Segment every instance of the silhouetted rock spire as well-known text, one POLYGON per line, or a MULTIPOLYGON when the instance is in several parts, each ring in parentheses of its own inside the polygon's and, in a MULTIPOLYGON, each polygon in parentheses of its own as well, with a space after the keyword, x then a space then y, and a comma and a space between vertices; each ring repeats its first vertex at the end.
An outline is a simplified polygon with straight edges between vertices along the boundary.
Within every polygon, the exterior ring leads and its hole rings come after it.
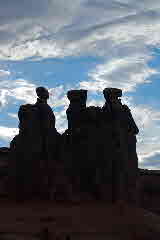
POLYGON ((38 98, 36 104, 29 104, 21 105, 18 112, 19 122, 19 134, 12 140, 10 145, 11 151, 10 157, 11 155, 9 174, 9 191, 13 193, 17 198, 30 198, 38 196, 49 196, 49 190, 52 186, 53 181, 52 180, 53 176, 54 162, 58 160, 58 154, 60 138, 60 134, 56 131, 55 126, 55 117, 53 112, 51 108, 47 103, 49 96, 48 90, 42 87, 36 89, 38 98))

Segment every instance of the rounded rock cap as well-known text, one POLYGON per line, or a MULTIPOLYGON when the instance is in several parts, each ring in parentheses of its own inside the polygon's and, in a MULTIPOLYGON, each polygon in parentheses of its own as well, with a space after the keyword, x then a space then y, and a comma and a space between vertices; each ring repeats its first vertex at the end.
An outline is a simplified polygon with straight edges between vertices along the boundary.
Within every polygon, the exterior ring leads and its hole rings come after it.
POLYGON ((105 98, 109 96, 107 95, 111 95, 110 94, 117 96, 115 97, 122 97, 122 90, 117 88, 106 88, 103 90, 103 94, 105 98))
POLYGON ((48 90, 44 87, 40 86, 42 87, 37 87, 36 89, 36 93, 39 98, 42 99, 48 99, 49 98, 49 94, 48 90))
POLYGON ((81 90, 71 90, 67 92, 67 97, 70 101, 73 100, 80 100, 80 99, 84 101, 88 100, 87 99, 87 90, 79 89, 81 90))

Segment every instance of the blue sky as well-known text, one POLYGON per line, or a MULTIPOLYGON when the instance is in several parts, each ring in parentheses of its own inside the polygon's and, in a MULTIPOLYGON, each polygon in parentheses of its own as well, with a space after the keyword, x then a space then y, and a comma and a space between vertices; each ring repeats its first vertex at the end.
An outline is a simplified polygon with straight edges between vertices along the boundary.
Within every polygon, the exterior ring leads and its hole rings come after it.
POLYGON ((67 126, 65 111, 68 105, 68 101, 66 97, 66 92, 70 89, 78 89, 83 88, 88 90, 88 105, 97 105, 102 106, 104 102, 102 92, 105 87, 115 87, 122 88, 124 93, 123 100, 131 109, 134 117, 140 129, 140 133, 138 137, 137 148, 139 159, 139 166, 151 169, 160 169, 160 101, 159 96, 160 80, 159 66, 160 60, 160 4, 159 0, 118 0, 114 1, 98 0, 78 0, 74 1, 70 0, 56 0, 45 1, 41 0, 13 1, 5 0, 0 3, 0 111, 1 115, 0 120, 0 146, 8 146, 14 135, 18 133, 18 125, 17 112, 20 105, 26 103, 34 103, 36 100, 35 88, 42 85, 48 88, 51 93, 49 103, 53 109, 56 117, 56 126, 59 132, 63 132, 67 126))

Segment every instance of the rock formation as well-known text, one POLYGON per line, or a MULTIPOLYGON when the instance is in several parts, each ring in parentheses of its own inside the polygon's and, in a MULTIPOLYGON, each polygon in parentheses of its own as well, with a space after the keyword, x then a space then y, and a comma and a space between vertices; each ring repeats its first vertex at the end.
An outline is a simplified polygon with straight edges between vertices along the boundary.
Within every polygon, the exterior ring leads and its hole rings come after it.
POLYGON ((28 104, 20 106, 18 113, 19 121, 19 133, 11 142, 9 155, 8 190, 10 195, 17 199, 47 198, 48 199, 73 199, 76 195, 76 198, 104 200, 110 203, 120 200, 133 202, 135 194, 136 188, 138 165, 138 160, 136 152, 136 134, 138 134, 138 129, 135 123, 129 108, 121 103, 122 90, 114 88, 106 88, 103 92, 105 100, 105 104, 102 108, 93 106, 86 107, 87 95, 87 90, 72 90, 68 91, 67 96, 70 102, 69 106, 66 112, 68 121, 68 128, 61 136, 57 131, 55 127, 55 117, 51 108, 47 103, 49 96, 48 90, 43 87, 37 87, 36 92, 38 97, 36 104, 28 104))
POLYGON ((9 176, 8 180, 9 192, 16 196, 16 198, 31 198, 36 196, 43 197, 47 197, 49 194, 51 186, 53 182, 52 178, 54 171, 54 164, 58 159, 58 154, 60 138, 60 134, 56 131, 55 126, 55 117, 52 110, 48 104, 47 105, 47 100, 49 97, 48 91, 42 87, 36 89, 38 98, 36 104, 28 104, 20 106, 18 113, 19 121, 19 133, 11 142, 10 147, 9 176))

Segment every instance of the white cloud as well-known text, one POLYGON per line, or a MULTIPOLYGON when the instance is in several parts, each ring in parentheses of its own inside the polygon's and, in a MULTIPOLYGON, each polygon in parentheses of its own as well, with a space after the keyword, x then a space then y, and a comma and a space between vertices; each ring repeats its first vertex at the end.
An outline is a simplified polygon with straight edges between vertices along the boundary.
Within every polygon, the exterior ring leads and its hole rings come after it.
POLYGON ((159 45, 159 38, 160 2, 155 0, 151 2, 147 0, 140 3, 137 1, 129 1, 125 2, 119 1, 114 1, 94 0, 90 1, 84 0, 78 0, 74 3, 70 0, 64 3, 64 0, 54 1, 34 1, 28 0, 25 4, 15 0, 13 4, 4 2, 1 7, 0 12, 1 19, 0 30, 1 35, 0 40, 0 58, 21 59, 34 56, 40 57, 61 57, 71 55, 87 54, 108 56, 108 51, 115 51, 115 48, 118 48, 129 43, 135 48, 143 43, 143 45, 159 45))
POLYGON ((0 126, 0 138, 5 141, 11 141, 13 137, 17 134, 18 134, 18 128, 14 128, 2 126, 0 126))
POLYGON ((1 104, 3 107, 10 102, 12 98, 15 100, 20 100, 29 103, 34 103, 36 99, 36 95, 35 90, 36 86, 33 84, 23 79, 19 79, 15 80, 5 80, 0 82, 0 100, 1 104))
POLYGON ((68 105, 69 101, 67 98, 66 93, 67 93, 67 89, 62 85, 59 86, 54 88, 49 89, 50 97, 48 102, 50 105, 50 106, 55 108, 57 107, 64 106, 68 105))
POLYGON ((146 169, 146 168, 149 169, 156 170, 160 169, 160 151, 158 152, 156 152, 149 156, 143 159, 145 160, 141 163, 143 164, 140 164, 140 167, 146 169))
MULTIPOLYGON (((154 158, 152 161, 152 158, 156 155, 160 153, 160 111, 151 107, 147 105, 135 104, 132 98, 128 98, 123 102, 127 103, 130 108, 132 112, 132 114, 139 129, 139 133, 137 137, 137 151, 139 159, 139 166, 142 167, 146 168, 147 165, 149 169, 153 169, 157 167, 154 166, 154 158)), ((157 160, 156 159, 158 167, 158 163, 160 167, 160 160, 159 158, 159 163, 157 158, 157 160)))
POLYGON ((28 103, 34 103, 36 98, 35 88, 36 88, 35 84, 30 83, 25 80, 21 79, 19 79, 14 82, 15 87, 11 89, 10 88, 9 95, 10 96, 15 98, 15 99, 24 101, 28 103))
POLYGON ((110 61, 103 64, 97 65, 96 69, 91 71, 89 74, 90 81, 84 81, 80 82, 80 86, 89 90, 94 91, 103 91, 104 88, 109 87, 116 87, 120 88, 125 92, 129 92, 134 91, 137 86, 137 85, 147 83, 149 82, 149 77, 150 77, 154 74, 158 73, 158 72, 147 65, 147 61, 149 60, 149 56, 142 56, 137 54, 135 55, 134 55, 122 58, 115 58, 110 60, 110 61))
POLYGON ((6 70, 0 69, 0 77, 10 76, 8 75, 12 74, 10 72, 6 70))
POLYGON ((54 113, 56 118, 56 127, 59 132, 62 133, 66 130, 68 126, 66 114, 66 107, 64 107, 63 110, 62 110, 58 112, 55 111, 54 113))
MULTIPOLYGON (((28 103, 32 104, 36 102, 37 97, 36 92, 36 88, 37 86, 35 84, 28 81, 24 79, 18 79, 14 80, 4 80, 0 82, 0 101, 3 107, 4 106, 7 104, 13 99, 17 101, 24 101, 24 103, 28 103)), ((51 105, 50 106, 55 108, 57 107, 64 106, 68 105, 69 102, 66 95, 67 91, 67 88, 62 85, 59 86, 54 88, 52 88, 48 89, 50 94, 49 101, 47 102, 51 105)))
POLYGON ((14 113, 8 113, 8 116, 12 118, 18 119, 18 115, 14 113))

